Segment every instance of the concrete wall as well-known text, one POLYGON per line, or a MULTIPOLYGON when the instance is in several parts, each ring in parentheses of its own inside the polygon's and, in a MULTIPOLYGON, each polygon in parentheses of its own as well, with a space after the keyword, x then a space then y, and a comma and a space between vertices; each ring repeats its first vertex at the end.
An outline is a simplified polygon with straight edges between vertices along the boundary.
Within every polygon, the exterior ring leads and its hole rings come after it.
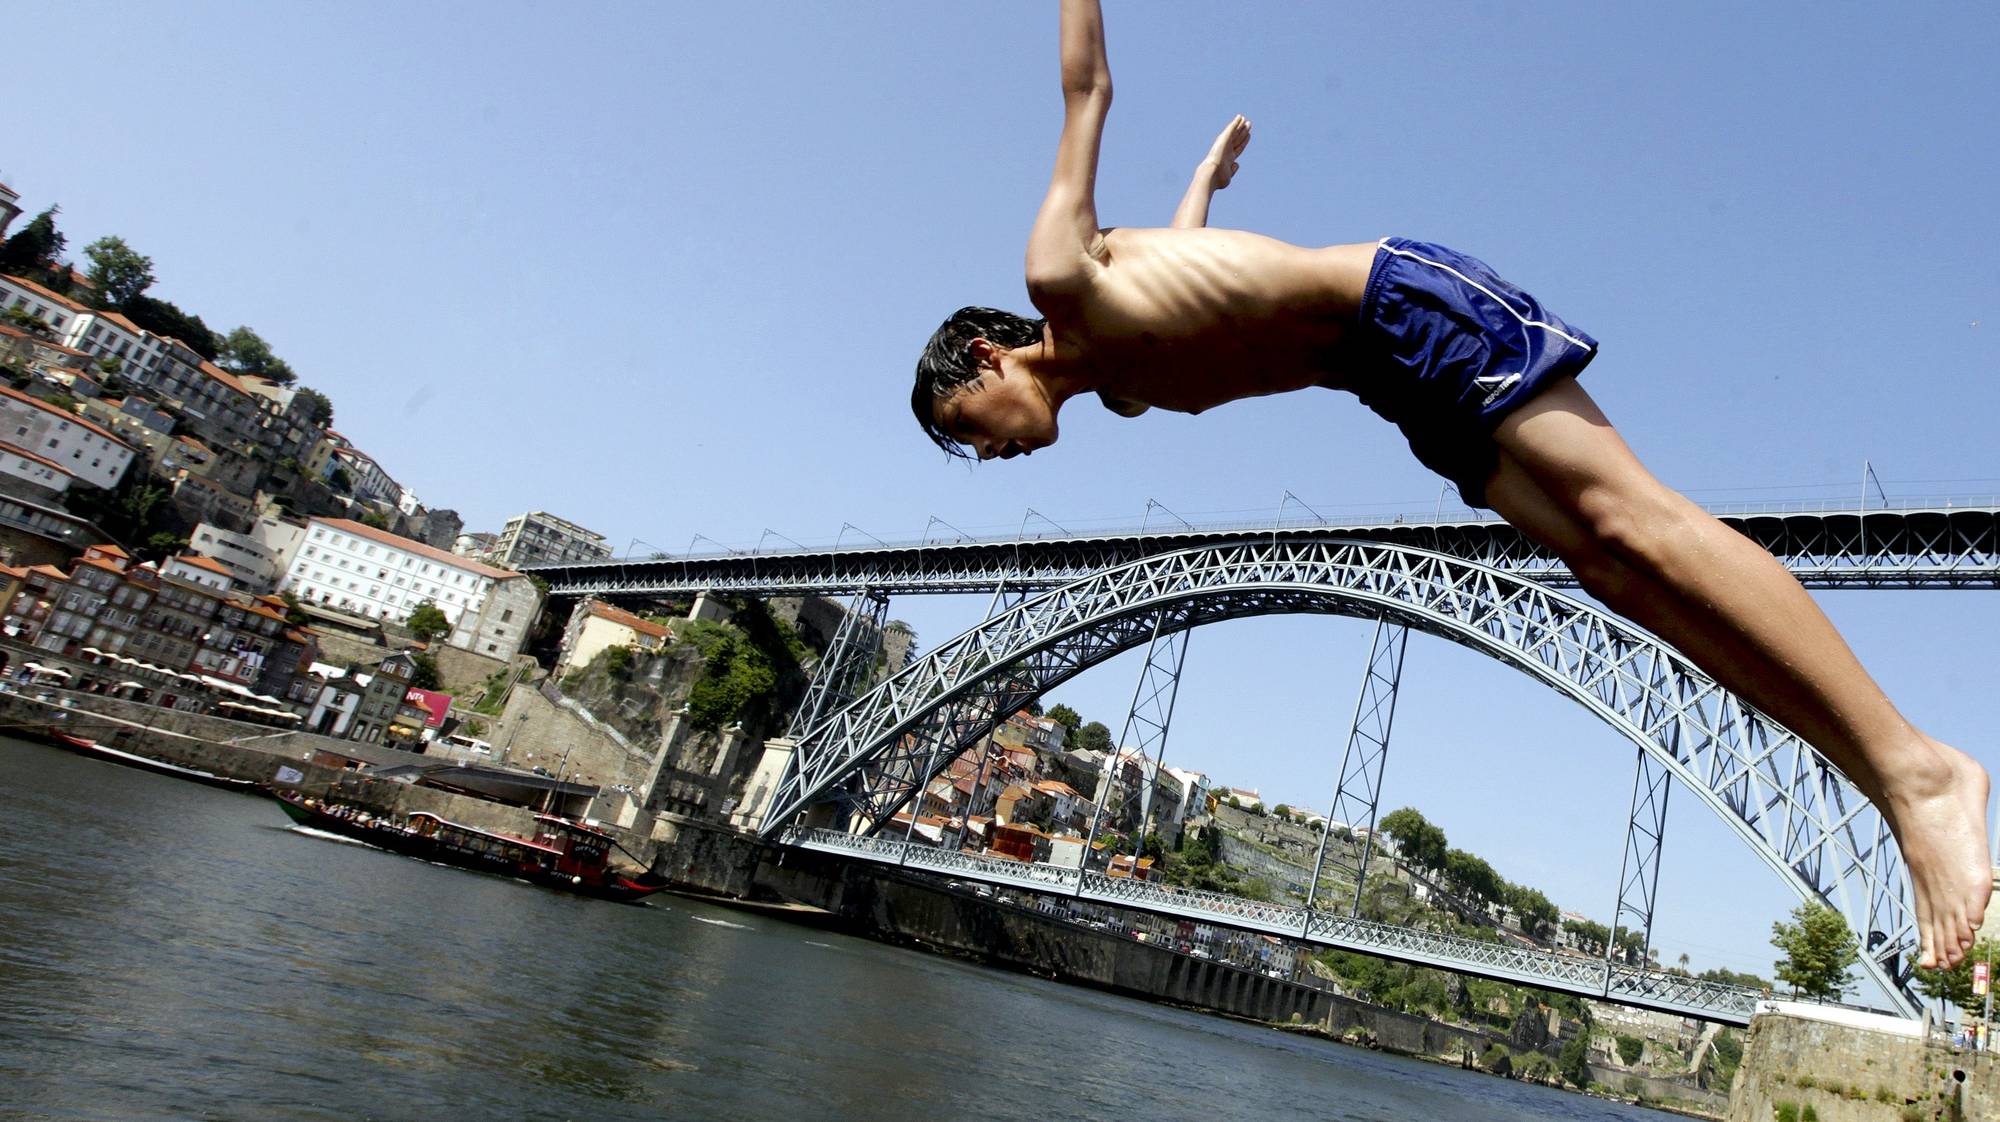
POLYGON ((1932 1045, 1920 1035, 1908 1035, 1909 1023, 1866 1024, 1869 1015, 1827 1013, 1787 1005, 1785 1012, 1762 1013, 1753 1018, 1727 1116, 1730 1122, 1769 1122, 1776 1117, 1804 1117, 1808 1107, 1820 1122, 1902 1122, 1906 1120, 2000 1120, 2000 1063, 1993 1054, 1980 1055, 1932 1045))

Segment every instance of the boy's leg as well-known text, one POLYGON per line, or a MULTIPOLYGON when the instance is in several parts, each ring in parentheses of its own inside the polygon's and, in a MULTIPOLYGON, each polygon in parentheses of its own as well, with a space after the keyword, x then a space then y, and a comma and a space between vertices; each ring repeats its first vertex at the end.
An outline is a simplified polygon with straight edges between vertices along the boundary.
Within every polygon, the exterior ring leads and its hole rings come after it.
POLYGON ((1496 511, 1567 561, 1588 592, 1670 642, 1724 686, 1803 737, 1855 781, 1888 818, 1911 872, 1924 964, 1956 962, 1971 944, 1991 886, 1985 831, 1987 776, 1977 762, 1913 728, 1882 693, 1802 586, 1770 555, 1649 475, 1579 384, 1563 379, 1508 417, 1495 433, 1502 463, 1487 494, 1496 511))

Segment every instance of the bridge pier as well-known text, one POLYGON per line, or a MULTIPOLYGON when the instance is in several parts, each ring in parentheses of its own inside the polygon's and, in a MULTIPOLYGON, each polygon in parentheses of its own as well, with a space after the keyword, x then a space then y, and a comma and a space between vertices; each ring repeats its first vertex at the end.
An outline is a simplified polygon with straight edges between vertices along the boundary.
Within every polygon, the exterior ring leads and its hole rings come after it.
POLYGON ((1408 634, 1407 626, 1377 618, 1370 651, 1325 828, 1322 833, 1305 902, 1308 912, 1313 908, 1335 822, 1364 828, 1358 859, 1351 869, 1355 886, 1348 914, 1357 916, 1362 897, 1379 806, 1380 786, 1385 765, 1408 634))

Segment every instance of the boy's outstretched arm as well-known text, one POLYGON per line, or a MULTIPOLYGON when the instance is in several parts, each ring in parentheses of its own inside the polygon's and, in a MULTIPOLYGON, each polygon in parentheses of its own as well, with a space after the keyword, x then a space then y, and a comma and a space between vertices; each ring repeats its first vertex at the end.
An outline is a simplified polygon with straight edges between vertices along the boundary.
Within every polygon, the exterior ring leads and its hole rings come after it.
POLYGON ((1094 202, 1094 185, 1103 126, 1112 98, 1112 83, 1106 55, 1101 11, 1097 0, 1063 0, 1060 19, 1060 67, 1064 109, 1064 122, 1050 186, 1038 214, 1026 250, 1026 276, 1030 294, 1040 308, 1044 297, 1060 301, 1088 280, 1097 264, 1102 242, 1094 202))
POLYGON ((1238 160, 1250 140, 1251 123, 1239 113, 1218 135, 1208 153, 1197 167, 1185 194, 1171 222, 1172 228, 1198 228, 1206 225, 1211 194, 1228 186, 1238 168, 1238 160))

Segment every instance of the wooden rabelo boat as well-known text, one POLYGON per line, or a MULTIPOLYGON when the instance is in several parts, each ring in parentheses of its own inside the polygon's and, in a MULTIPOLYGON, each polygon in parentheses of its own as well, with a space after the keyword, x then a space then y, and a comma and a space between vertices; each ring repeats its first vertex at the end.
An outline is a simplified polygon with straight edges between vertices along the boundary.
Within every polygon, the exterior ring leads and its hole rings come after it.
POLYGON ((427 812, 413 812, 400 822, 358 807, 312 798, 290 789, 272 792, 286 815, 299 824, 428 861, 525 880, 545 887, 618 902, 636 902, 665 888, 667 882, 648 871, 633 877, 610 866, 612 850, 624 852, 609 833, 575 820, 550 814, 536 814, 538 834, 532 839, 461 825, 427 812))
POLYGON ((46 733, 51 744, 79 754, 129 767, 241 793, 257 793, 262 785, 254 781, 223 776, 204 770, 173 764, 113 748, 89 738, 77 736, 51 726, 46 733))

